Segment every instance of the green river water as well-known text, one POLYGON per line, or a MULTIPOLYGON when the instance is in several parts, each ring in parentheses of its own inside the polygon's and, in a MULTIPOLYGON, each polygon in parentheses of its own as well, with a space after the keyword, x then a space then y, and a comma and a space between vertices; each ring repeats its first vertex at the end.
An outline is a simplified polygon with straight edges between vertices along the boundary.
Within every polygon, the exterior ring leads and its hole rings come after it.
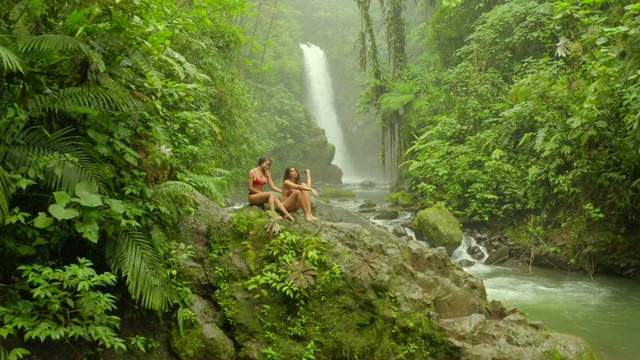
MULTIPOLYGON (((524 269, 478 265, 464 269, 475 276, 483 279, 489 300, 498 300, 516 307, 534 320, 542 321, 552 331, 577 335, 587 340, 600 360, 640 360, 640 343, 638 339, 640 332, 640 283, 629 279, 605 276, 597 276, 592 279, 588 275, 569 273, 540 268, 524 269)), ((352 187, 357 196, 355 201, 339 202, 340 206, 356 211, 359 204, 366 200, 372 200, 378 204, 383 204, 387 193, 382 190, 362 190, 352 187)), ((403 221, 397 221, 391 226, 396 226, 403 221)))
POLYGON ((549 329, 553 331, 578 335, 587 340, 600 360, 631 360, 640 359, 640 342, 638 338, 640 331, 640 284, 636 281, 620 278, 604 276, 597 276, 592 279, 585 275, 568 273, 539 268, 521 269, 479 265, 465 269, 470 273, 483 279, 489 299, 498 300, 511 305, 528 314, 531 319, 543 321, 549 329))

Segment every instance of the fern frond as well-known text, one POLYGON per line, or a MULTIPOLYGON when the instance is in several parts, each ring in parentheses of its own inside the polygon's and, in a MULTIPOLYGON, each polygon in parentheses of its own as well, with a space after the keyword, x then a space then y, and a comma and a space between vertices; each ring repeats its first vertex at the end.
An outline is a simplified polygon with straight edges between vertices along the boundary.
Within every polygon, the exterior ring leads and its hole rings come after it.
POLYGON ((158 249, 162 249, 163 246, 168 242, 168 238, 166 234, 163 230, 156 226, 153 226, 150 230, 149 232, 151 241, 154 247, 158 249))
POLYGON ((122 231, 116 236, 109 237, 106 246, 107 260, 113 272, 120 274, 125 278, 130 295, 145 308, 158 311, 165 310, 177 301, 177 297, 171 288, 167 279, 164 275, 164 268, 159 249, 153 246, 151 242, 142 232, 135 230, 122 231))
POLYGON ((45 35, 34 36, 30 36, 19 41, 18 44, 18 50, 23 53, 34 51, 42 51, 63 52, 77 50, 75 51, 80 51, 88 55, 88 50, 84 44, 71 36, 56 34, 43 34, 45 35))
POLYGON ((197 67, 191 63, 181 54, 170 48, 166 48, 164 57, 170 57, 179 61, 183 69, 188 73, 190 77, 200 80, 211 80, 209 76, 199 71, 197 67))
POLYGON ((131 59, 144 73, 153 83, 158 84, 162 81, 164 77, 160 72, 156 70, 150 59, 142 51, 138 50, 131 55, 131 59))
POLYGON ((46 95, 37 95, 30 99, 29 110, 34 113, 49 111, 76 113, 84 113, 88 111, 115 112, 128 112, 140 106, 134 99, 128 97, 121 99, 117 94, 112 92, 107 89, 95 88, 70 87, 55 91, 46 95))
POLYGON ((7 48, 0 46, 0 61, 2 65, 3 70, 6 74, 7 70, 13 72, 19 71, 24 74, 20 61, 19 57, 17 56, 7 48))
POLYGON ((16 138, 13 144, 8 147, 6 152, 5 161, 15 169, 26 168, 37 168, 40 160, 47 156, 56 160, 55 164, 44 169, 45 176, 44 185, 51 189, 71 192, 80 181, 92 181, 104 191, 106 180, 97 163, 78 145, 77 137, 66 136, 74 130, 68 127, 49 134, 38 128, 22 131, 16 138))
POLYGON ((163 60, 168 63, 172 67, 174 71, 178 76, 180 80, 184 80, 185 76, 184 71, 181 65, 173 59, 167 56, 161 55, 160 54, 160 59, 163 60))
POLYGON ((166 181, 154 187, 156 194, 161 195, 166 195, 171 196, 176 195, 180 195, 184 193, 196 193, 197 191, 193 186, 185 182, 179 181, 166 181))
MULTIPOLYGON (((224 195, 222 189, 227 185, 224 177, 211 176, 193 173, 188 171, 185 171, 178 174, 178 178, 194 187, 198 191, 208 196, 214 200, 218 201, 222 199, 224 195)), ((215 169, 224 174, 228 173, 226 170, 220 169, 215 169)))
POLYGON ((14 189, 14 185, 9 175, 1 165, 0 167, 0 226, 4 225, 4 220, 9 213, 9 207, 11 195, 13 194, 14 189))
POLYGON ((381 107, 381 111, 386 112, 393 112, 398 110, 402 107, 410 102, 415 99, 415 95, 411 94, 386 93, 380 96, 379 102, 381 107))

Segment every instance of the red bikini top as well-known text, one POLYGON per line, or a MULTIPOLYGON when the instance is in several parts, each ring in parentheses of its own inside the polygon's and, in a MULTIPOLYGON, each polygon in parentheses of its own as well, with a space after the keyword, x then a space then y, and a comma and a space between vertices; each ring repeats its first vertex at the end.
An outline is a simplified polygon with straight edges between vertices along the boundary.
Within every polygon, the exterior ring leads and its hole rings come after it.
POLYGON ((259 185, 263 185, 267 184, 267 183, 266 179, 263 183, 260 179, 260 178, 255 170, 254 171, 255 175, 254 184, 259 185))

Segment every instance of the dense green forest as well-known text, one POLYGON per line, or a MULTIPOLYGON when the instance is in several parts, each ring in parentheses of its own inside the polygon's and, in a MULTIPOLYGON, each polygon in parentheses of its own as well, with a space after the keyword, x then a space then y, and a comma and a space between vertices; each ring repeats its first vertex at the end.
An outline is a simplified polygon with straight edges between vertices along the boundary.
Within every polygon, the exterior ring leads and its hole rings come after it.
POLYGON ((638 38, 640 5, 631 1, 495 1, 427 2, 413 13, 426 14, 427 21, 418 22, 404 13, 405 1, 385 1, 380 22, 375 23, 371 1, 357 1, 362 13, 361 57, 370 77, 370 85, 363 98, 363 105, 380 114, 380 122, 387 141, 386 151, 401 170, 400 181, 424 206, 442 202, 463 219, 523 225, 528 237, 544 241, 549 230, 569 233, 573 240, 565 248, 567 257, 592 272, 595 264, 605 262, 636 266, 639 238, 635 232, 640 220, 640 114, 637 100, 640 63, 638 38), (382 36, 376 32, 381 23, 386 31, 382 36))
POLYGON ((195 211, 190 195, 199 193, 221 202, 245 181, 246 172, 260 155, 271 154, 277 162, 303 163, 314 150, 305 145, 323 136, 305 109, 300 42, 317 40, 338 66, 343 112, 353 112, 344 128, 352 139, 359 139, 376 121, 382 144, 381 160, 398 168, 397 189, 411 193, 423 207, 442 202, 460 218, 476 221, 524 225, 531 235, 543 240, 547 231, 564 231, 574 236, 569 255, 587 266, 602 257, 629 267, 639 263, 640 238, 634 232, 640 223, 640 5, 630 0, 544 1, 329 0, 202 0, 198 1, 2 0, 0 8, 0 239, 0 359, 18 359, 28 353, 24 341, 84 341, 122 350, 143 344, 127 342, 118 335, 119 318, 111 314, 123 297, 182 323, 189 315, 184 303, 190 290, 175 275, 175 266, 189 251, 168 236, 182 215, 195 211))

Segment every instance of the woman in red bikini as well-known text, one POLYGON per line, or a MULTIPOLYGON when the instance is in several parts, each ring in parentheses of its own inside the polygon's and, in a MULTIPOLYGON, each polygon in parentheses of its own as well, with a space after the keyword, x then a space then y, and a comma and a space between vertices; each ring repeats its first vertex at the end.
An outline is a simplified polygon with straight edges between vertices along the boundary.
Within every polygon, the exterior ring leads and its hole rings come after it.
MULTIPOLYGON (((248 176, 248 188, 249 192, 248 197, 249 203, 253 205, 259 205, 267 203, 270 211, 274 214, 276 206, 288 220, 295 221, 293 217, 289 213, 280 200, 273 191, 263 191, 262 189, 264 184, 269 184, 272 190, 282 193, 282 190, 275 186, 268 170, 271 164, 271 159, 267 157, 261 157, 258 161, 258 166, 250 170, 248 176)), ((272 215, 276 218, 283 218, 276 215, 272 215)))
POLYGON ((287 210, 291 212, 301 209, 303 210, 306 220, 311 222, 318 220, 311 212, 311 201, 309 192, 312 192, 317 198, 318 192, 311 187, 311 179, 310 170, 306 168, 307 180, 306 184, 300 184, 299 174, 295 166, 289 166, 285 171, 282 188, 282 203, 287 210))

